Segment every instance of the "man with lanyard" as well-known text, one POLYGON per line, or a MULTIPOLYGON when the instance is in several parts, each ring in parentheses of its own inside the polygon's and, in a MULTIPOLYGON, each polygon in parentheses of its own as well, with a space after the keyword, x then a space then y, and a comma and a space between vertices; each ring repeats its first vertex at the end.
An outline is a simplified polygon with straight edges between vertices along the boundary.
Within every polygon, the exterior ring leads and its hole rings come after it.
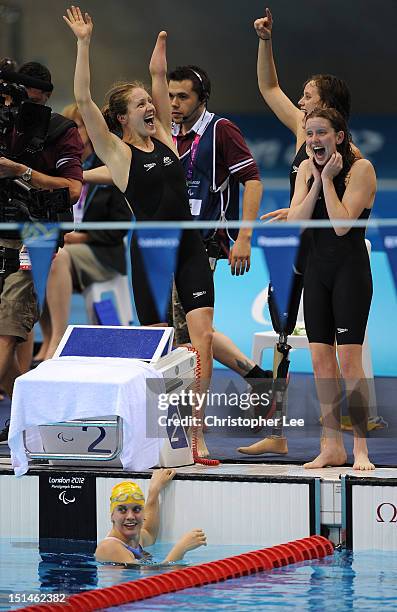
MULTIPOLYGON (((211 90, 211 83, 205 71, 197 66, 190 65, 177 68, 169 74, 169 93, 172 110, 174 138, 186 175, 191 211, 196 221, 239 220, 239 184, 243 184, 242 221, 253 221, 257 219, 262 193, 262 186, 257 165, 252 156, 238 127, 229 120, 208 112, 207 105, 211 90)), ((228 258, 232 274, 238 276, 250 271, 250 263, 252 228, 241 228, 237 230, 203 230, 203 237, 207 250, 212 270, 215 270, 217 259, 228 258), (236 241, 229 247, 230 238, 236 241)), ((247 379, 253 379, 259 383, 262 378, 272 379, 272 372, 263 370, 240 351, 229 338, 220 332, 214 331, 214 358, 247 379)), ((171 317, 178 345, 190 342, 183 310, 174 286, 171 317)))
MULTIPOLYGON (((19 270, 19 251, 22 245, 19 236, 16 232, 0 231, 0 238, 0 281, 0 381, 10 397, 15 379, 21 373, 16 352, 17 344, 26 341, 38 316, 37 302, 30 271, 24 267, 19 270)), ((42 150, 34 153, 24 153, 21 160, 14 161, 5 157, 0 157, 0 179, 19 177, 36 188, 49 190, 68 187, 72 205, 78 200, 81 191, 82 177, 81 158, 83 146, 76 127, 74 123, 54 113, 52 113, 48 133, 42 150)), ((51 74, 45 66, 35 62, 30 62, 22 66, 17 73, 8 72, 0 77, 12 82, 23 85, 31 102, 45 105, 52 92, 51 74)), ((7 443, 8 426, 0 432, 0 443, 7 443)))

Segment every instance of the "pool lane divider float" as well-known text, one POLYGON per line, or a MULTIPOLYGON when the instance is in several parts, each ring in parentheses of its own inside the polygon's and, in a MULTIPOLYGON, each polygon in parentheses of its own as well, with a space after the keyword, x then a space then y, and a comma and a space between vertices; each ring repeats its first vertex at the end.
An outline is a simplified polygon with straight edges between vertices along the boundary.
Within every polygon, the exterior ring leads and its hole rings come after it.
POLYGON ((86 612, 100 610, 186 589, 249 575, 303 561, 321 558, 333 554, 334 550, 332 543, 322 536, 312 536, 284 544, 242 554, 224 559, 182 569, 105 588, 94 590, 72 595, 63 603, 40 604, 22 608, 23 612, 35 612, 52 611, 57 612, 61 609, 69 612, 86 612))

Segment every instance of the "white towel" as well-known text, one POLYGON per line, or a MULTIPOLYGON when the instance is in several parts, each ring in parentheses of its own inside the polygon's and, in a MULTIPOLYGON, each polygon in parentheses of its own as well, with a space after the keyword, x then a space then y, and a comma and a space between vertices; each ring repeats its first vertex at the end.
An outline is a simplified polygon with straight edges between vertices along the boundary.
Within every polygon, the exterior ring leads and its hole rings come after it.
POLYGON ((147 394, 146 379, 154 379, 159 393, 165 393, 165 386, 162 374, 146 363, 138 360, 117 358, 83 357, 61 357, 45 361, 35 369, 17 378, 15 383, 12 403, 9 439, 12 462, 16 476, 20 476, 27 472, 28 464, 23 441, 23 431, 29 427, 91 417, 98 417, 114 414, 123 418, 123 450, 120 458, 124 469, 138 471, 146 469, 158 463, 160 448, 163 440, 156 438, 148 438, 146 434, 146 418, 147 402, 156 401, 153 393, 147 394))

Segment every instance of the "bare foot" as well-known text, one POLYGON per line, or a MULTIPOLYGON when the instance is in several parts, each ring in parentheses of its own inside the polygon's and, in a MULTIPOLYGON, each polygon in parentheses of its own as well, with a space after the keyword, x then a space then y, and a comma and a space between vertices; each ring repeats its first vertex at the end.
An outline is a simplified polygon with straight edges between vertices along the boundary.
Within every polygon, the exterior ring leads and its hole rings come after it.
POLYGON ((197 452, 198 456, 202 458, 205 458, 209 457, 209 452, 205 442, 204 436, 202 430, 197 428, 193 434, 191 430, 189 430, 188 434, 190 442, 191 447, 193 448, 193 435, 195 435, 195 439, 197 452))
POLYGON ((341 449, 333 448, 335 449, 327 449, 323 442, 321 452, 313 461, 306 463, 302 466, 306 469, 310 469, 323 468, 329 466, 342 466, 346 463, 347 457, 345 450, 341 448, 341 449))
POLYGON ((371 463, 366 453, 361 452, 354 456, 355 459, 353 467, 354 470, 367 471, 374 470, 375 466, 371 463))
POLYGON ((236 450, 241 453, 251 455, 260 455, 264 453, 284 454, 288 454, 288 448, 287 439, 283 437, 270 436, 259 441, 247 447, 240 447, 236 450))

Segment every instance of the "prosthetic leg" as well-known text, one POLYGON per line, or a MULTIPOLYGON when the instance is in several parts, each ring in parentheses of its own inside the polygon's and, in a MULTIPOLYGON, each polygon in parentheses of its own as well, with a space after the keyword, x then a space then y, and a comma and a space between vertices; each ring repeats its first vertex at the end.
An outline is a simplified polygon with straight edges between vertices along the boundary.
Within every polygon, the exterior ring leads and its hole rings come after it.
POLYGON ((272 285, 269 286, 269 294, 268 305, 274 330, 279 334, 279 339, 274 349, 273 368, 273 385, 272 389, 273 399, 272 412, 267 416, 273 418, 275 423, 270 436, 259 441, 247 447, 240 447, 238 451, 245 454, 256 455, 265 453, 288 454, 287 438, 283 435, 283 420, 286 416, 287 405, 288 372, 290 363, 289 354, 291 347, 288 343, 288 337, 293 331, 295 327, 303 288, 303 275, 295 270, 294 274, 287 319, 284 325, 280 316, 276 302, 274 289, 272 285))

